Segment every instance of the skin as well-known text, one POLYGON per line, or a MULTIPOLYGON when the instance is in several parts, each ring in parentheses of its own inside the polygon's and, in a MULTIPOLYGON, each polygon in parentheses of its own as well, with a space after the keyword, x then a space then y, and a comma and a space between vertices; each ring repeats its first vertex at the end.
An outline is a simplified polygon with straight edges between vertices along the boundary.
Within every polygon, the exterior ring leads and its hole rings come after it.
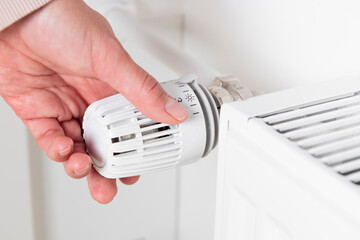
MULTIPOLYGON (((114 94, 120 92, 142 112, 147 116, 157 121, 172 124, 177 124, 187 119, 187 112, 163 90, 156 80, 134 62, 115 37, 109 24, 102 16, 87 6, 82 0, 55 0, 47 5, 0 32, 0 94, 21 119, 31 132, 35 140, 49 158, 62 163, 67 174, 74 178, 87 178, 90 193, 93 198, 100 203, 109 203, 115 196, 117 192, 116 179, 105 179, 95 171, 85 150, 85 145, 81 135, 81 124, 83 115, 88 105, 95 101, 114 94)), ((122 183, 130 185, 136 182, 140 177, 120 178, 122 183)))

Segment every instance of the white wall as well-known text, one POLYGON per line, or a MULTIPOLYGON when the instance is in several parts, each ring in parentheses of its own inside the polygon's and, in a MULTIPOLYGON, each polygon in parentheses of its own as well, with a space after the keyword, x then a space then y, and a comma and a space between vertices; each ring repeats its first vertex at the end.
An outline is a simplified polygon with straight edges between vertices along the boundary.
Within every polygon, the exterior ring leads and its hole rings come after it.
POLYGON ((31 193, 30 174, 29 170, 30 166, 27 142, 27 132, 21 121, 15 115, 11 109, 6 104, 1 97, 0 100, 0 150, 1 154, 0 183, 0 239, 25 240, 34 240, 33 222, 31 193))
POLYGON ((186 16, 186 49, 197 55, 214 67, 222 72, 235 74, 255 88, 269 90, 276 90, 314 81, 320 81, 332 79, 346 75, 352 75, 359 76, 360 56, 360 2, 356 0, 294 0, 290 1, 280 0, 257 0, 253 1, 243 0, 184 0, 186 16))

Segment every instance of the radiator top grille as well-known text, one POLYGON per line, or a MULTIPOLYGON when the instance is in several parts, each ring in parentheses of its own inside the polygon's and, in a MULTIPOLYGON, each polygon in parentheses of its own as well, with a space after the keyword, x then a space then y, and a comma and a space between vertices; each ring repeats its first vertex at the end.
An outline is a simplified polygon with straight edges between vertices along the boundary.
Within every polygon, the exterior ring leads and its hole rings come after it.
POLYGON ((264 121, 264 122, 314 157, 352 182, 356 184, 360 184, 360 97, 359 92, 352 94, 292 108, 279 112, 258 117, 264 121))

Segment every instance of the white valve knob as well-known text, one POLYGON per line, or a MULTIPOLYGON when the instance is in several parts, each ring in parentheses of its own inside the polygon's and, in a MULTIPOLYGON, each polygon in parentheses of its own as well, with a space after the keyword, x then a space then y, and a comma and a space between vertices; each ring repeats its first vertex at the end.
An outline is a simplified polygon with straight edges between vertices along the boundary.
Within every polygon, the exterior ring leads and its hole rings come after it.
POLYGON ((206 88, 196 83, 196 75, 188 75, 177 80, 161 83, 164 89, 188 110, 189 116, 185 122, 177 125, 171 125, 153 121, 145 116, 134 107, 126 98, 119 94, 97 101, 90 105, 85 113, 83 122, 84 138, 95 168, 99 173, 108 178, 119 178, 139 175, 179 166, 196 161, 208 154, 217 145, 219 114, 214 100, 210 92, 206 88))

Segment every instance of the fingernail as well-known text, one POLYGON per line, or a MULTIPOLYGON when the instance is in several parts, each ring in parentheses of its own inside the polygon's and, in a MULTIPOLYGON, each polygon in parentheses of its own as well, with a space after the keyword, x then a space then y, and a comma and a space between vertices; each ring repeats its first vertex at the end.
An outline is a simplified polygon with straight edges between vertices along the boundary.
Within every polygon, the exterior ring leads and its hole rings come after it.
POLYGON ((68 155, 71 151, 72 150, 72 146, 70 146, 64 150, 59 151, 60 156, 64 156, 68 155))
POLYGON ((86 167, 82 168, 84 169, 78 170, 74 170, 74 173, 77 175, 82 175, 89 171, 90 167, 90 164, 87 164, 86 167))
POLYGON ((188 115, 187 110, 173 98, 169 98, 165 105, 165 108, 166 112, 170 114, 171 116, 180 121, 182 121, 186 119, 188 115))

